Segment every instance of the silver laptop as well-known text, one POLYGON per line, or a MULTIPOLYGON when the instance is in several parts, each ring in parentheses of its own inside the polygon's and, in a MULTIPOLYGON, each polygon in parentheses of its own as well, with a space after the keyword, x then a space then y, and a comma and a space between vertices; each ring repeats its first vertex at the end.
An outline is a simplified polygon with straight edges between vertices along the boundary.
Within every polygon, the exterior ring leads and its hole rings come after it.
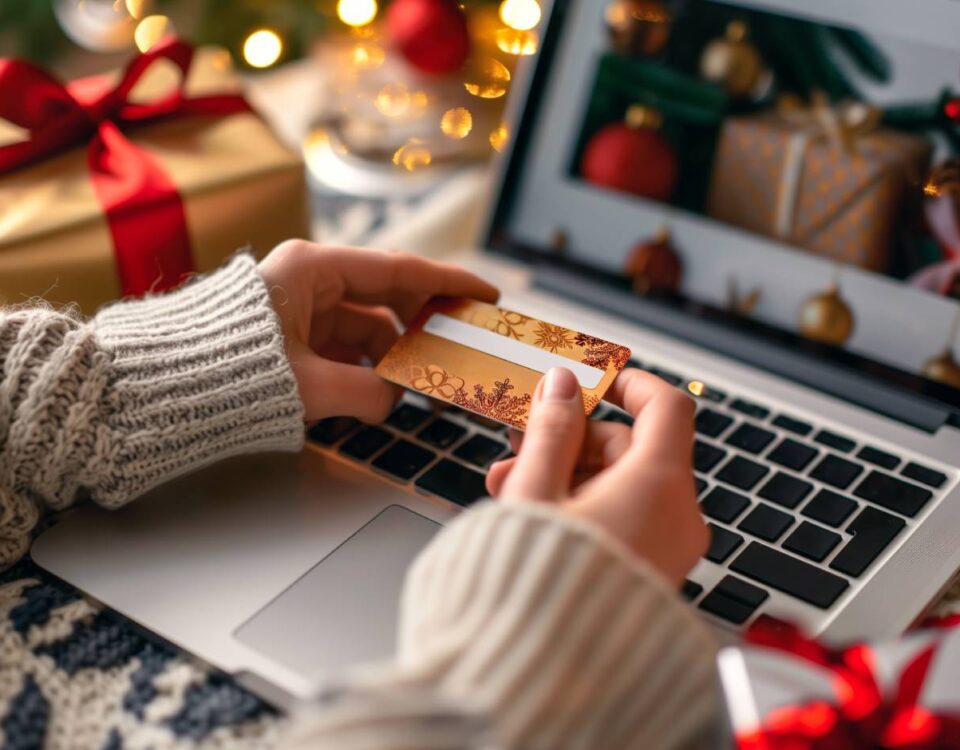
MULTIPOLYGON (((733 102, 699 78, 699 50, 734 20, 743 20, 763 58, 779 63, 767 88, 826 79, 887 110, 891 124, 927 140, 934 161, 944 159, 954 143, 950 127, 925 128, 910 104, 936 102, 943 88, 955 86, 960 3, 929 0, 922 7, 896 0, 752 0, 737 5, 701 0, 677 1, 669 46, 654 59, 611 51, 602 1, 556 2, 540 28, 540 50, 515 81, 510 141, 482 250, 466 251, 457 258, 502 286, 504 306, 631 346, 635 362, 698 398, 696 472, 702 507, 713 534, 709 552, 690 574, 681 594, 722 632, 732 634, 763 616, 791 620, 829 639, 892 637, 907 628, 946 587, 960 566, 960 389, 924 377, 925 363, 943 352, 960 308, 955 298, 923 288, 922 274, 935 258, 923 258, 917 220, 893 211, 889 248, 864 250, 881 271, 870 270, 719 216, 709 200, 718 172, 720 145, 735 118, 758 118, 773 106, 769 88, 733 102), (583 177, 583 152, 594 135, 636 103, 659 109, 679 163, 676 186, 667 202, 599 186, 583 177), (623 270, 629 250, 666 225, 683 264, 683 279, 673 293, 637 294, 623 270), (820 345, 798 334, 799 310, 834 282, 854 319, 853 333, 840 345, 820 345), (729 303, 733 283, 744 296, 761 291, 751 310, 729 303), (791 55, 781 40, 796 41, 791 55)), ((484 495, 485 467, 509 450, 500 425, 408 395, 383 426, 333 418, 312 427, 302 455, 242 457, 181 479, 115 513, 87 506, 67 515, 38 539, 31 552, 40 565, 167 641, 230 673, 264 697, 283 706, 311 695, 328 675, 391 654, 403 573, 416 554, 449 519, 484 495)), ((595 418, 628 420, 624 413, 603 405, 595 418)))

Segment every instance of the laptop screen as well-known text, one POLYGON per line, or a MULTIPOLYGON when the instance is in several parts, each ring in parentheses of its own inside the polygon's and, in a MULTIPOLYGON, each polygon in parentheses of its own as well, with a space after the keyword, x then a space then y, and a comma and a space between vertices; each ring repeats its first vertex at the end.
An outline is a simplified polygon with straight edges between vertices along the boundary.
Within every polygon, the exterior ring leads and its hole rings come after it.
POLYGON ((795 341, 805 350, 894 376, 894 382, 959 403, 960 369, 950 354, 960 333, 960 160, 960 56, 960 2, 928 0, 921 5, 890 0, 753 0, 736 4, 711 0, 580 0, 556 3, 519 130, 491 239, 492 247, 593 271, 610 283, 683 311, 713 311, 733 325, 795 341))

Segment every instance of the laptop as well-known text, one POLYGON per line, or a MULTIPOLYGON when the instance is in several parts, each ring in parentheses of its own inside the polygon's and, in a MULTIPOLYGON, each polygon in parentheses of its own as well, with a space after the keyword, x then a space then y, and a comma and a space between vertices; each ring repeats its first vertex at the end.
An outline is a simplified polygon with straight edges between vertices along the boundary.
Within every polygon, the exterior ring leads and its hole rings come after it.
MULTIPOLYGON (((704 0, 670 3, 674 16, 667 48, 651 58, 612 50, 605 2, 559 0, 543 14, 537 55, 527 59, 515 79, 509 124, 510 146, 503 160, 482 247, 453 257, 500 285, 505 307, 630 346, 638 366, 689 392, 698 402, 695 468, 701 505, 713 539, 680 593, 721 633, 732 637, 763 615, 791 621, 826 639, 883 638, 899 635, 944 591, 960 567, 960 391, 940 354, 951 347, 959 308, 951 290, 930 289, 918 274, 949 261, 909 215, 909 189, 923 206, 923 183, 900 174, 902 201, 886 203, 887 246, 856 245, 841 257, 716 211, 710 193, 736 197, 722 180, 744 176, 717 171, 729 127, 768 122, 774 105, 769 90, 790 80, 776 71, 739 101, 700 78, 697 50, 724 34, 731 20, 742 22, 763 58, 776 56, 769 29, 801 30, 789 36, 827 55, 808 69, 794 58, 791 69, 816 83, 825 71, 889 115, 884 138, 923 139, 926 160, 940 161, 950 152, 952 131, 942 123, 931 134, 910 117, 957 83, 955 40, 960 37, 960 5, 950 0, 927 0, 922 11, 896 0, 752 0, 735 4, 704 0), (674 194, 653 198, 598 184, 583 175, 583 154, 594 136, 636 104, 661 110, 666 148, 673 146, 678 164, 674 194), (684 272, 673 288, 642 294, 623 270, 630 251, 665 226, 684 272), (801 334, 800 310, 825 303, 845 306, 853 319, 850 335, 826 345, 801 334), (932 254, 922 265, 920 245, 932 254)), ((239 457, 180 479, 113 513, 90 505, 70 512, 38 538, 31 551, 37 563, 154 634, 234 676, 263 697, 284 707, 312 695, 327 676, 392 654, 399 593, 408 564, 448 520, 484 496, 484 470, 509 450, 502 425, 408 394, 382 426, 334 417, 311 427, 302 454, 239 457)), ((820 191, 830 217, 849 208, 838 177, 834 188, 820 191)), ((792 157, 773 140, 745 151, 779 163, 792 157)), ((866 155, 835 151, 823 169, 855 159, 871 170, 866 155)), ((815 133, 804 146, 806 159, 831 146, 815 133)), ((630 421, 626 414, 604 404, 593 418, 630 421)), ((762 191, 752 198, 761 214, 762 191)))

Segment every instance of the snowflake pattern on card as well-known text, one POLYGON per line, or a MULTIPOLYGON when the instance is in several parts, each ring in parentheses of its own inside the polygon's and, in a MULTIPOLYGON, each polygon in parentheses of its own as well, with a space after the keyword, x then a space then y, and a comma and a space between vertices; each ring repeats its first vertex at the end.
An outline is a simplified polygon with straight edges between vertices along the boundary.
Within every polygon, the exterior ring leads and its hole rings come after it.
POLYGON ((465 388, 461 388, 453 397, 453 403, 461 407, 520 428, 525 427, 532 398, 531 393, 525 393, 518 395, 512 395, 508 392, 514 389, 514 385, 510 383, 508 376, 502 380, 497 380, 489 393, 481 383, 472 385, 473 395, 469 394, 465 388))
POLYGON ((583 364, 593 367, 606 369, 611 366, 619 370, 626 366, 630 356, 630 350, 621 346, 587 334, 577 333, 575 343, 584 349, 583 364))
POLYGON ((538 321, 537 329, 534 333, 535 338, 533 342, 536 346, 556 354, 558 350, 571 348, 575 341, 574 333, 568 329, 541 321, 538 321))

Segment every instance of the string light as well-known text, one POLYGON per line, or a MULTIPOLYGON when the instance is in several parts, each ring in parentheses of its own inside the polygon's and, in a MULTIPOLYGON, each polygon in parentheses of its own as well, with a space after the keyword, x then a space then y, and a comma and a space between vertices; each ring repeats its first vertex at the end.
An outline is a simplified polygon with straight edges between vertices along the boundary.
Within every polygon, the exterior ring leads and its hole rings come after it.
POLYGON ((342 22, 350 26, 357 27, 365 26, 371 23, 376 17, 378 10, 378 6, 376 0, 338 0, 337 7, 337 15, 342 22))
POLYGON ((522 31, 509 28, 501 28, 496 31, 495 38, 497 46, 502 52, 517 56, 529 56, 536 53, 538 46, 538 39, 536 33, 531 31, 522 31))
POLYGON ((467 92, 480 98, 489 99, 499 98, 505 95, 507 91, 507 85, 511 78, 509 70, 500 62, 493 58, 488 58, 481 65, 478 71, 477 79, 465 82, 464 86, 467 92))
POLYGON ((509 139, 509 133, 507 127, 502 124, 492 132, 489 137, 489 141, 492 148, 499 153, 503 151, 509 139))
POLYGON ((442 132, 448 137, 455 140, 463 139, 469 135, 473 127, 473 120, 471 112, 467 109, 463 107, 455 107, 447 110, 441 117, 440 126, 442 132))
POLYGON ((243 57, 247 64, 255 68, 267 68, 277 62, 283 52, 283 43, 277 33, 269 29, 260 29, 250 34, 243 43, 243 57))
POLYGON ((412 172, 416 170, 430 165, 432 158, 430 151, 425 147, 419 139, 412 138, 407 144, 400 147, 394 154, 392 160, 395 165, 412 172))
POLYGON ((140 21, 134 31, 134 41, 139 51, 145 53, 167 36, 173 32, 173 27, 169 17, 162 15, 150 15, 140 21))
POLYGON ((537 0, 503 0, 499 8, 499 15, 505 25, 516 30, 525 31, 535 28, 541 19, 541 9, 537 0))

